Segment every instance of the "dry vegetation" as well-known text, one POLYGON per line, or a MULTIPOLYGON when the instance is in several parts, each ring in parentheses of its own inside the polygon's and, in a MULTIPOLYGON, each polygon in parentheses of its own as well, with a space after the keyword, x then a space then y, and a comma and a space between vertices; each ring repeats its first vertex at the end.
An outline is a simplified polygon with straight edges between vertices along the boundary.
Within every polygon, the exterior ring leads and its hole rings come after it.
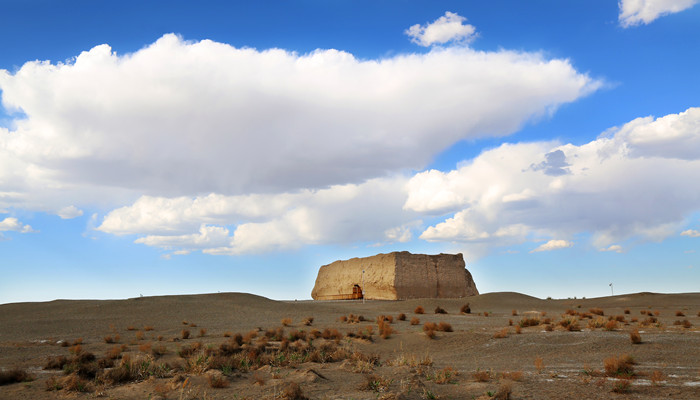
MULTIPOLYGON (((144 328, 127 334, 123 344, 113 329, 75 339, 57 341, 52 355, 45 359, 39 382, 29 382, 39 376, 33 369, 0 369, 0 386, 7 387, 29 385, 40 386, 42 393, 63 398, 79 396, 121 398, 125 385, 148 388, 143 398, 183 399, 256 398, 320 399, 338 386, 344 398, 413 399, 440 398, 567 398, 571 395, 580 398, 604 398, 608 396, 650 394, 645 399, 664 397, 664 388, 673 388, 683 395, 672 398, 686 398, 692 387, 679 386, 677 375, 661 369, 654 356, 654 343, 659 343, 659 335, 688 335, 693 315, 687 318, 666 307, 659 307, 665 318, 644 309, 642 322, 628 317, 638 307, 580 307, 576 303, 546 312, 524 308, 501 307, 481 313, 489 319, 459 316, 471 312, 468 304, 440 301, 447 307, 436 306, 434 315, 408 318, 405 312, 413 307, 345 309, 334 306, 335 313, 318 315, 315 326, 313 317, 303 317, 309 311, 277 313, 266 329, 255 324, 242 329, 212 326, 205 318, 197 317, 199 335, 193 338, 189 330, 194 324, 177 316, 164 331, 161 323, 132 325, 144 328), (582 343, 592 338, 619 346, 619 350, 601 354, 593 341, 585 347, 598 355, 588 363, 600 365, 598 371, 581 362, 583 369, 572 373, 570 362, 576 362, 563 343, 582 343), (481 354, 464 360, 464 349, 480 349, 481 354), (508 355, 506 363, 492 356, 499 348, 508 355), (565 392, 552 391, 558 384, 567 388, 565 392), (550 336, 557 345, 546 350, 550 336), (607 356, 632 351, 635 357, 627 354, 607 356), (369 318, 354 314, 363 311, 369 318), (338 317, 339 312, 355 312, 338 317), (673 314, 683 318, 673 322, 673 314)), ((425 314, 422 306, 413 309, 415 314, 425 314)), ((15 398, 4 393, 0 390, 0 398, 15 398)), ((576 354, 584 359, 589 357, 588 352, 576 354)))

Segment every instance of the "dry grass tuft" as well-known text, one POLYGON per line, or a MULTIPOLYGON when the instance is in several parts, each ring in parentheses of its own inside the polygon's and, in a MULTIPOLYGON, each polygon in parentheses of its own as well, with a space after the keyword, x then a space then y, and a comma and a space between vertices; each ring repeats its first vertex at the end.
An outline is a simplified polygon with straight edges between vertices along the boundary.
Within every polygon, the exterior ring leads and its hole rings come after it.
POLYGON ((449 366, 437 371, 429 378, 438 384, 454 383, 453 377, 460 375, 453 367, 449 366))
POLYGON ((658 386, 665 380, 665 376, 662 371, 658 370, 654 370, 650 375, 650 379, 652 383, 652 385, 657 386, 658 386))
POLYGON ((229 382, 227 378, 222 374, 210 374, 207 379, 210 387, 215 388, 225 388, 229 386, 229 382))
POLYGON ((641 337, 637 329, 634 329, 634 330, 630 332, 630 339, 632 344, 641 344, 642 340, 641 341, 641 337))
POLYGON ((498 338, 496 339, 504 338, 508 337, 508 328, 503 328, 503 329, 497 332, 493 335, 493 338, 498 338))
POLYGON ((424 314, 424 312, 425 312, 423 307, 421 306, 417 306, 414 311, 415 314, 424 314))
POLYGON ((499 388, 495 394, 494 393, 493 399, 500 400, 507 400, 511 399, 512 389, 512 384, 509 382, 503 382, 499 387, 499 388))
POLYGON ((523 318, 518 322, 518 326, 521 327, 538 326, 541 322, 539 318, 523 318))
POLYGON ((618 322, 615 320, 609 320, 605 325, 604 329, 607 331, 613 331, 618 329, 618 322))
POLYGON ((628 355, 623 355, 621 356, 612 356, 604 360, 604 367, 606 376, 615 377, 630 377, 635 375, 633 366, 635 363, 634 359, 628 355))
POLYGON ((26 382, 34 380, 32 376, 24 370, 19 368, 15 368, 8 371, 0 371, 0 386, 16 383, 26 382))
POLYGON ((438 331, 447 332, 453 332, 453 328, 452 328, 451 324, 444 322, 439 322, 437 329, 438 331))
POLYGON ((629 393, 631 384, 630 379, 626 378, 625 378, 614 381, 613 384, 611 391, 615 393, 629 393))
POLYGON ((491 379, 491 372, 487 370, 481 370, 477 369, 472 375, 474 379, 478 382, 489 382, 491 379))
POLYGON ((544 367, 544 363, 542 358, 540 357, 536 357, 534 361, 534 365, 538 372, 539 373, 541 373, 544 367))
POLYGON ((288 382, 282 391, 280 398, 286 400, 305 400, 308 398, 304 396, 300 386, 294 382, 288 382))

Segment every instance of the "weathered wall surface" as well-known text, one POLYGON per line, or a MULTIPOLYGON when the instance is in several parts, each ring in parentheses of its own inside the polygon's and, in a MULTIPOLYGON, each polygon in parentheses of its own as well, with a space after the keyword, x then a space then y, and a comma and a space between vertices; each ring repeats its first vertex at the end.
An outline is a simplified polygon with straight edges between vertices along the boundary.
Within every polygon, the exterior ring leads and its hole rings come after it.
POLYGON ((391 300, 417 298, 453 298, 464 297, 479 294, 470 273, 466 270, 462 254, 451 255, 447 254, 434 255, 414 254, 407 252, 396 252, 369 257, 338 261, 321 267, 311 297, 318 300, 329 299, 338 299, 351 293, 354 284, 362 286, 365 298, 391 300), (361 273, 365 270, 363 286, 361 273))
POLYGON ((462 254, 444 254, 436 255, 414 254, 406 252, 395 253, 397 263, 395 284, 398 299, 423 298, 457 298, 478 295, 478 291, 469 272, 465 268, 465 264, 462 254))
POLYGON ((317 300, 330 299, 337 299, 342 295, 352 294, 353 285, 357 284, 362 286, 362 270, 365 269, 363 290, 365 298, 370 299, 396 300, 396 290, 394 286, 395 264, 394 253, 389 254, 380 254, 372 257, 362 258, 354 258, 349 260, 337 261, 320 268, 312 294, 312 298, 317 300))

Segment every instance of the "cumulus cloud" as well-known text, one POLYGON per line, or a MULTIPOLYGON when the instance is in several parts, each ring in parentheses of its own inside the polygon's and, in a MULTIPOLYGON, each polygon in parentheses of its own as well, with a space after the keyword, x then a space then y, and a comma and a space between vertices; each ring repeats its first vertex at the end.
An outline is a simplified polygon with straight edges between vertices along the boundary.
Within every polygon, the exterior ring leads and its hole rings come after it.
POLYGON ((699 0, 619 0, 619 14, 618 18, 621 25, 626 28, 632 26, 643 24, 647 24, 664 15, 676 13, 690 8, 697 4, 699 0))
POLYGON ((568 241, 559 239, 552 239, 529 252, 533 253, 535 252, 550 251, 565 248, 573 247, 573 242, 568 241))
POLYGON ((476 28, 469 24, 465 24, 466 18, 454 13, 448 11, 441 17, 431 23, 423 25, 416 24, 408 28, 405 32, 411 39, 412 42, 425 47, 435 44, 442 44, 454 41, 459 42, 467 43, 473 40, 476 34, 476 28))
POLYGON ((279 49, 261 50, 234 47, 213 41, 187 42, 174 35, 165 35, 154 43, 132 54, 118 55, 107 45, 96 46, 68 63, 29 62, 13 73, 0 69, 0 87, 4 108, 24 113, 13 121, 14 130, 0 129, 0 206, 58 209, 66 204, 111 203, 144 195, 174 197, 213 193, 232 195, 256 193, 282 193, 359 182, 404 169, 420 169, 438 153, 461 139, 511 134, 529 120, 548 113, 599 88, 600 82, 576 71, 567 60, 545 58, 540 54, 502 50, 485 52, 462 47, 435 48, 424 54, 400 54, 384 59, 360 60, 348 53, 332 49, 300 54, 279 49))
POLYGON ((59 210, 57 214, 60 218, 65 219, 71 219, 76 218, 83 215, 83 211, 72 205, 63 208, 59 210))
POLYGON ((452 216, 424 230, 420 238, 431 241, 452 241, 499 246, 521 243, 543 237, 568 237, 584 232, 592 234, 594 247, 605 248, 633 236, 646 240, 661 240, 676 233, 687 217, 700 209, 700 186, 691 183, 700 181, 700 153, 685 146, 700 139, 700 109, 692 108, 678 114, 672 114, 656 119, 652 117, 638 119, 580 146, 550 142, 504 144, 462 164, 458 169, 446 172, 431 170, 417 174, 407 183, 408 196, 404 207, 421 213, 452 216), (567 174, 548 173, 548 166, 562 167, 565 162, 567 174))
POLYGON ((681 236, 687 236, 695 238, 696 237, 700 237, 700 231, 699 231, 691 229, 681 232, 681 236))
POLYGON ((23 233, 35 233, 36 231, 32 229, 31 225, 24 224, 16 218, 12 217, 6 217, 4 220, 0 221, 0 231, 13 231, 23 233))
POLYGON ((97 229, 106 233, 122 235, 131 234, 139 235, 135 242, 170 250, 202 251, 211 254, 241 254, 298 248, 305 245, 359 242, 404 242, 411 239, 413 230, 419 228, 415 212, 401 208, 406 196, 405 187, 408 177, 398 176, 373 179, 360 184, 335 185, 326 189, 308 190, 280 194, 227 196, 212 194, 204 196, 170 198, 143 196, 131 205, 112 210, 97 229))

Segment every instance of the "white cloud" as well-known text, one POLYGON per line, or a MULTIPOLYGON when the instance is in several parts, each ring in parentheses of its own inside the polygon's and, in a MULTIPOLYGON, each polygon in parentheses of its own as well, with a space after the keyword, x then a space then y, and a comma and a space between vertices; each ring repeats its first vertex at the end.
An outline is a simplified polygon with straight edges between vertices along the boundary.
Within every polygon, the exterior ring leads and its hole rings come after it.
POLYGON ((32 229, 31 225, 24 224, 16 218, 12 217, 6 217, 4 220, 0 221, 0 231, 14 231, 22 233, 35 233, 36 231, 32 229))
POLYGON ((695 238, 696 237, 700 237, 700 231, 690 229, 682 232, 681 231, 681 236, 687 236, 695 238))
POLYGON ((573 247, 573 242, 568 241, 564 240, 552 239, 529 252, 533 253, 536 252, 549 251, 566 248, 573 247))
POLYGON ((648 24, 661 16, 676 13, 692 7, 699 2, 697 0, 619 0, 619 6, 620 12, 618 18, 621 26, 628 27, 643 24, 648 24))
POLYGON ((416 212, 401 209, 406 197, 405 186, 408 178, 398 176, 390 178, 373 179, 361 184, 336 185, 326 189, 300 191, 291 193, 260 195, 225 196, 212 194, 193 198, 186 197, 170 198, 143 196, 130 206, 115 209, 107 215, 97 230, 117 235, 134 234, 141 236, 135 242, 166 249, 199 250, 213 254, 240 254, 297 248, 309 244, 319 244, 380 241, 399 242, 409 240, 412 236, 411 230, 419 228, 419 222, 415 222, 416 212))
POLYGON ((72 205, 63 208, 59 210, 57 214, 60 218, 65 219, 70 219, 78 217, 83 215, 83 211, 72 205))
POLYGON ((567 60, 545 58, 542 54, 502 50, 485 52, 462 47, 435 48, 424 54, 401 54, 385 59, 361 60, 339 50, 319 50, 303 55, 278 49, 259 51, 210 41, 186 42, 173 35, 166 35, 151 45, 132 54, 117 55, 105 44, 82 53, 71 63, 29 62, 13 73, 0 69, 0 87, 3 105, 10 110, 21 110, 27 117, 14 120, 15 130, 0 129, 0 207, 58 210, 66 204, 95 204, 120 205, 144 194, 169 198, 210 193, 240 195, 255 193, 283 193, 358 182, 406 169, 420 169, 437 154, 461 139, 511 134, 528 121, 551 112, 561 104, 574 101, 597 89, 602 83, 576 71, 567 60))
POLYGON ((644 240, 661 240, 674 234, 689 215, 700 210, 700 187, 694 183, 700 181, 700 154, 686 145, 696 143, 700 135, 700 108, 691 108, 684 112, 655 119, 650 117, 633 121, 581 146, 548 142, 508 144, 486 151, 452 171, 444 172, 432 170, 416 174, 407 185, 408 197, 404 207, 421 213, 454 214, 427 229, 419 237, 430 241, 454 241, 476 245, 505 246, 524 242, 539 237, 569 237, 584 232, 592 234, 592 244, 598 248, 607 248, 617 242, 634 237, 644 240))
POLYGON ((442 44, 454 41, 467 43, 473 40, 476 34, 476 30, 474 26, 464 23, 467 19, 457 14, 448 11, 441 17, 431 23, 424 25, 417 24, 410 27, 404 33, 410 37, 412 42, 422 46, 428 47, 434 44, 442 44))
POLYGON ((598 251, 605 252, 611 252, 622 253, 623 251, 622 247, 619 245, 614 244, 609 246, 610 247, 598 249, 600 250, 598 251))

